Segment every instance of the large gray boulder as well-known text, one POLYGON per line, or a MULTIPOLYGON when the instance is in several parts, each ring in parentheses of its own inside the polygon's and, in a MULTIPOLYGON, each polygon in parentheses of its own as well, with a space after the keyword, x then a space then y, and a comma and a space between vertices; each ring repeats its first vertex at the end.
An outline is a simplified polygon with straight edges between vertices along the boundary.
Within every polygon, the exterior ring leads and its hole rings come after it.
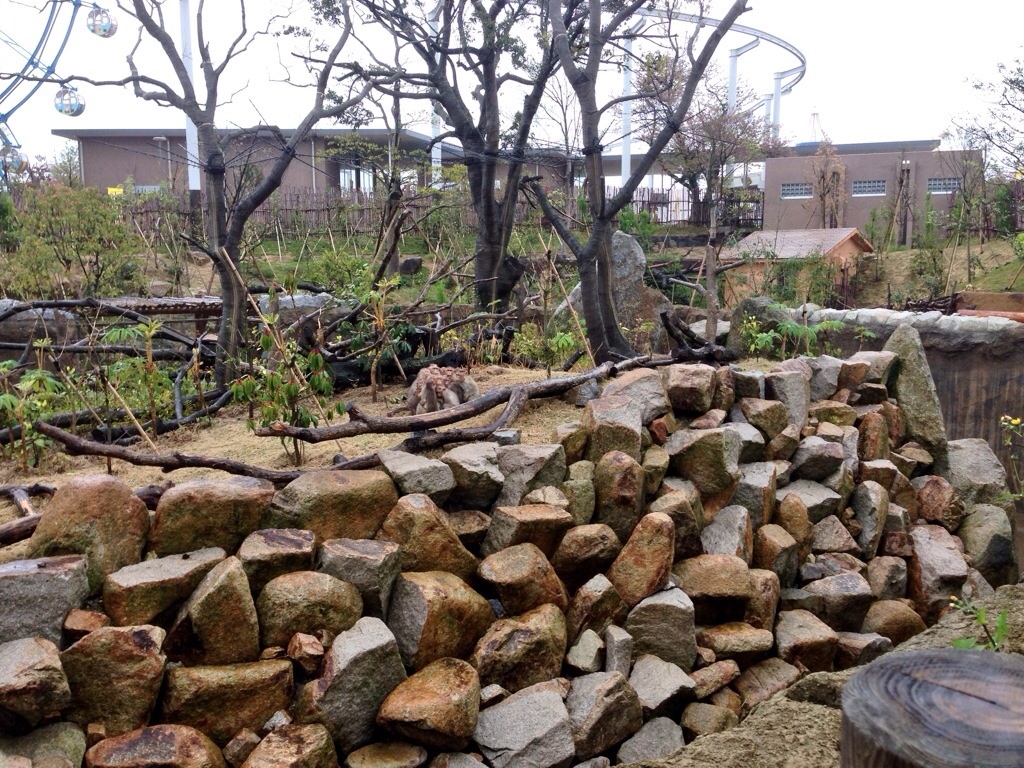
POLYGON ((56 644, 61 642, 63 621, 70 610, 81 607, 89 592, 86 559, 79 555, 14 561, 0 566, 0 602, 6 609, 0 613, 0 643, 28 637, 42 637, 56 644))
POLYGON ((556 686, 546 682, 529 687, 480 712, 473 739, 494 768, 515 768, 520 765, 538 768, 567 768, 572 762, 576 751, 568 711, 556 686))
MULTIPOLYGON (((652 351, 663 351, 667 350, 667 336, 660 319, 660 312, 672 310, 672 305, 660 292, 645 285, 643 279, 648 265, 643 250, 632 236, 620 231, 615 231, 612 236, 612 296, 619 325, 629 329, 636 329, 646 322, 654 323, 650 335, 652 351)), ((576 313, 582 317, 582 285, 578 284, 569 294, 568 299, 576 313)), ((554 321, 563 320, 568 321, 568 307, 564 301, 556 309, 553 315, 554 321)))
POLYGON ((376 715, 382 703, 395 687, 407 677, 394 635, 381 620, 364 616, 349 630, 340 634, 333 643, 320 677, 306 685, 300 692, 297 721, 308 723, 318 722, 326 726, 340 752, 349 752, 372 741, 376 715))
POLYGON ((964 545, 965 553, 970 556, 972 564, 993 587, 1016 583, 1019 576, 1019 572, 1012 528, 1010 519, 1003 508, 990 504, 976 504, 961 523, 957 533, 964 545))
POLYGON ((944 464, 947 450, 947 439, 941 405, 919 333, 912 325, 905 323, 898 326, 886 342, 883 349, 897 354, 898 361, 886 385, 899 403, 905 421, 907 438, 918 442, 931 452, 940 465, 944 464))

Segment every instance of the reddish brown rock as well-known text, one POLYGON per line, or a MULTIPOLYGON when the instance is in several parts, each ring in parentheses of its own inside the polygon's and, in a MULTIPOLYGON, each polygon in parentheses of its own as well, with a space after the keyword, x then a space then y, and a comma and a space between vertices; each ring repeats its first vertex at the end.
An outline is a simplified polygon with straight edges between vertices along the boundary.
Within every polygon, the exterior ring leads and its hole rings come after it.
POLYGON ((652 513, 643 517, 607 572, 607 576, 627 606, 632 607, 667 584, 673 562, 675 526, 670 517, 663 513, 652 513))
POLYGON ((336 768, 338 760, 334 745, 326 728, 321 725, 285 725, 269 733, 251 753, 241 768, 336 768))
POLYGON ((90 768, 228 768, 220 749, 208 738, 196 729, 179 725, 158 725, 144 728, 101 741, 86 752, 84 764, 90 768))
POLYGON ((933 525, 914 525, 908 534, 912 542, 913 554, 908 560, 908 584, 907 595, 914 603, 922 619, 929 625, 935 622, 948 605, 950 595, 959 594, 968 574, 968 568, 958 544, 958 540, 941 527, 933 525))
POLYGON ((756 705, 766 700, 779 691, 788 687, 800 679, 801 673, 796 667, 777 657, 773 657, 760 662, 745 670, 741 674, 731 685, 742 699, 742 708, 745 715, 756 705))
POLYGON ((916 490, 916 499, 918 507, 918 516, 927 521, 941 526, 952 533, 958 528, 964 517, 964 505, 955 488, 945 479, 937 475, 931 475, 917 478, 911 482, 916 490))
POLYGON ((276 494, 263 527, 274 528, 297 528, 312 531, 318 542, 339 538, 373 538, 385 518, 397 502, 398 496, 394 483, 385 472, 377 470, 323 470, 306 472, 276 494))
POLYGON ((69 478, 50 499, 27 546, 28 557, 37 558, 78 554, 86 557, 89 590, 95 594, 101 587, 105 576, 140 560, 151 522, 145 504, 123 481, 108 475, 89 475, 69 478))
POLYGON ((289 659, 218 666, 179 667, 168 670, 161 705, 160 721, 190 726, 202 732, 219 745, 225 745, 242 729, 259 730, 275 712, 288 708, 292 700, 293 688, 292 664, 289 659))
POLYGON ((401 574, 397 580, 392 595, 388 618, 388 626, 394 634, 403 661, 407 667, 417 670, 438 659, 446 657, 466 658, 495 618, 493 611, 486 600, 452 573, 432 572, 401 574))
POLYGON ((736 661, 730 660, 717 661, 707 666, 690 673, 690 677, 695 683, 694 697, 699 700, 709 697, 729 684, 740 675, 740 668, 736 661))
POLYGON ((681 723, 685 739, 690 740, 713 733, 718 733, 729 729, 738 724, 738 715, 728 708, 707 703, 695 702, 688 705, 684 711, 681 723))
POLYGON ((872 605, 865 618, 860 631, 864 633, 875 633, 888 639, 895 646, 926 630, 926 626, 921 617, 909 606, 905 602, 898 600, 880 600, 872 605))
POLYGON ((564 612, 568 606, 568 596, 554 569, 541 550, 531 543, 526 543, 504 549, 484 559, 479 565, 479 576, 496 590, 506 614, 513 615, 524 613, 546 603, 551 603, 564 612))
POLYGON ((100 723, 108 736, 116 736, 144 726, 148 723, 162 685, 166 658, 161 650, 165 637, 164 629, 148 625, 131 627, 106 627, 90 633, 62 653, 61 662, 71 687, 72 700, 65 713, 66 718, 84 727, 90 723, 100 723), (117 681, 116 695, 112 695, 111 681, 117 681))
POLYGON ((69 682, 62 667, 57 647, 51 641, 41 638, 24 638, 0 644, 0 727, 6 735, 30 730, 39 724, 43 719, 57 714, 69 704, 71 697, 69 682))
POLYGON ((493 511, 490 525, 480 551, 485 557, 508 547, 524 543, 533 543, 548 557, 552 556, 565 533, 574 523, 572 516, 565 510, 554 506, 537 504, 539 505, 505 506, 496 507, 493 511))
POLYGON ((757 568, 774 572, 778 577, 780 585, 788 587, 794 583, 798 571, 799 553, 797 542, 781 525, 769 524, 758 529, 755 539, 753 564, 757 568))
POLYGON ((622 548, 622 544, 611 528, 604 524, 590 524, 573 527, 565 534, 551 561, 552 566, 564 582, 567 588, 573 591, 595 575, 604 571, 614 560, 622 548))
POLYGON ((890 459, 889 426, 888 422, 883 414, 879 412, 866 413, 861 419, 859 426, 858 453, 860 460, 867 462, 890 459))
POLYGON ((752 594, 752 585, 748 565, 739 558, 729 555, 701 555, 677 563, 673 569, 678 586, 693 600, 697 624, 713 624, 740 619, 745 613, 747 604, 752 594))
POLYGON ((838 636, 831 628, 811 613, 804 610, 780 611, 775 629, 778 656, 786 662, 813 672, 824 671, 831 671, 838 643, 838 636))
POLYGON ((442 658, 430 664, 398 685, 384 701, 376 717, 377 724, 401 737, 431 749, 442 751, 459 751, 467 746, 475 730, 479 708, 480 682, 476 669, 464 661, 452 658, 442 658))
POLYGON ((260 527, 274 495, 274 486, 268 481, 245 477, 234 477, 225 479, 195 479, 174 486, 163 493, 157 505, 153 527, 149 535, 149 549, 162 556, 191 552, 206 547, 218 547, 229 553, 234 553, 249 534, 260 527))
POLYGON ((571 600, 567 616, 567 632, 569 645, 573 645, 584 630, 590 629, 600 635, 611 624, 621 622, 628 610, 624 602, 610 581, 602 574, 598 574, 579 588, 571 600))
POLYGON ((464 547, 445 515, 427 495, 417 493, 401 497, 385 519, 376 535, 377 540, 392 542, 400 546, 401 566, 402 571, 424 571, 437 570, 450 572, 466 580, 476 572, 477 558, 464 547))
POLYGON ((546 604, 519 616, 498 620, 492 624, 478 642, 469 661, 478 670, 482 686, 497 685, 513 693, 538 683, 555 678, 559 675, 567 646, 567 631, 565 617, 554 605, 546 604))
POLYGON ((238 559, 230 556, 211 570, 182 607, 168 633, 165 649, 169 659, 185 661, 195 664, 227 664, 257 660, 259 653, 259 627, 256 609, 250 592, 247 578, 238 559))
POLYGON ((723 624, 704 628, 695 633, 698 645, 712 649, 718 660, 735 659, 742 668, 768 655, 774 644, 774 639, 771 630, 757 629, 744 622, 730 622, 723 624))
POLYGON ((62 631, 65 645, 72 644, 91 632, 102 627, 110 626, 111 620, 107 614, 101 612, 74 608, 68 614, 65 619, 62 631))
POLYGON ((778 575, 772 571, 761 569, 750 569, 750 575, 752 587, 751 594, 743 619, 747 623, 756 628, 771 629, 774 625, 781 589, 778 575))
POLYGON ((608 524, 621 541, 626 541, 639 521, 642 514, 645 498, 645 478, 642 466, 627 454, 619 451, 613 451, 599 458, 596 464, 594 476, 595 502, 594 522, 608 524))

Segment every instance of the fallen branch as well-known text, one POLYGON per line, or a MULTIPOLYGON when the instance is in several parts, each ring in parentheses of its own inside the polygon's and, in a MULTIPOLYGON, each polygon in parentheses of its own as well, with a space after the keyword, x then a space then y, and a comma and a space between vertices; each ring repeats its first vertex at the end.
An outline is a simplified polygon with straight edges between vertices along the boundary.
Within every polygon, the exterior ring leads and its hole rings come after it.
POLYGON ((0 497, 9 498, 17 507, 22 518, 34 515, 37 513, 31 504, 30 496, 52 496, 56 491, 55 487, 47 484, 37 483, 29 486, 13 485, 0 486, 0 497))
POLYGON ((347 407, 349 422, 317 428, 301 428, 279 422, 255 429, 254 434, 263 437, 288 437, 312 443, 372 433, 378 434, 423 431, 462 421, 485 412, 509 400, 518 389, 524 389, 527 398, 548 397, 561 394, 587 381, 615 374, 644 364, 649 358, 643 356, 616 364, 609 362, 582 374, 544 380, 514 387, 506 386, 494 389, 466 403, 452 408, 421 415, 397 417, 379 417, 366 414, 352 404, 347 407))
MULTIPOLYGON (((186 454, 176 452, 168 454, 142 453, 120 445, 109 445, 82 438, 48 423, 39 421, 33 426, 38 432, 61 444, 69 455, 91 455, 119 459, 134 465, 159 467, 165 472, 186 468, 205 468, 267 480, 279 487, 291 482, 306 472, 326 469, 333 470, 370 468, 380 463, 376 453, 363 455, 331 466, 301 470, 274 470, 226 458, 186 454)), ((672 360, 652 360, 645 355, 618 363, 608 362, 588 372, 576 376, 544 380, 514 387, 503 387, 491 392, 501 392, 500 402, 509 401, 501 417, 487 425, 412 436, 391 448, 411 452, 456 442, 467 442, 487 438, 495 431, 512 423, 531 397, 547 397, 560 394, 586 381, 604 376, 611 376, 645 365, 663 365, 672 360)), ((380 432, 413 431, 392 429, 399 421, 407 426, 412 418, 422 424, 427 417, 446 418, 458 408, 419 417, 386 418, 366 416, 367 421, 354 422, 358 424, 375 424, 388 427, 380 432)), ((334 437, 324 437, 319 434, 333 428, 324 428, 320 430, 308 430, 316 442, 334 437)), ((373 430, 364 426, 351 434, 364 434, 373 430)), ((271 434, 291 436, 291 431, 279 432, 271 434)), ((306 431, 288 427, 292 431, 302 433, 306 431)), ((4 529, 0 525, 0 537, 4 529)))
POLYGON ((37 431, 64 446, 66 452, 71 455, 93 455, 119 459, 134 465, 160 467, 166 472, 184 468, 206 468, 219 470, 231 474, 248 476, 268 480, 276 485, 287 484, 302 474, 300 470, 281 471, 269 469, 226 458, 186 454, 176 452, 168 454, 142 453, 120 445, 108 445, 80 437, 40 420, 33 425, 37 431))

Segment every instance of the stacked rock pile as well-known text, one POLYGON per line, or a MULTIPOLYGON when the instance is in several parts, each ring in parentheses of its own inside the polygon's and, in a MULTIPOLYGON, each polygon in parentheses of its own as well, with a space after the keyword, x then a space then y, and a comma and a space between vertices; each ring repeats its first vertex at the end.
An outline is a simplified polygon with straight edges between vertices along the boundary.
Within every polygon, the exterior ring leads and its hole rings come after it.
POLYGON ((152 512, 121 481, 104 475, 69 479, 51 500, 29 545, 32 559, 0 565, 0 752, 13 766, 145 766, 431 768, 603 766, 665 756, 700 735, 731 728, 759 704, 809 673, 867 663, 936 620, 953 594, 983 595, 1017 578, 1004 473, 984 441, 947 441, 916 332, 907 328, 882 352, 789 361, 768 374, 696 364, 632 371, 609 382, 577 423, 560 425, 547 445, 465 444, 436 459, 383 451, 381 471, 310 471, 281 490, 251 478, 188 481, 165 492, 152 512))

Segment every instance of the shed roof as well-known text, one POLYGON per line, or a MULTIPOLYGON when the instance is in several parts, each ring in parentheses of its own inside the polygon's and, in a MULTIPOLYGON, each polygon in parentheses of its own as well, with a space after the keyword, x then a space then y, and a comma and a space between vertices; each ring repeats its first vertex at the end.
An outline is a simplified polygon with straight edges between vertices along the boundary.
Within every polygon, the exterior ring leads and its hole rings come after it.
POLYGON ((827 255, 839 246, 852 239, 860 250, 868 253, 873 252, 873 247, 856 228, 834 228, 830 229, 769 230, 752 233, 733 246, 723 250, 721 257, 722 261, 741 258, 742 253, 774 256, 782 259, 805 258, 814 253, 827 255))

